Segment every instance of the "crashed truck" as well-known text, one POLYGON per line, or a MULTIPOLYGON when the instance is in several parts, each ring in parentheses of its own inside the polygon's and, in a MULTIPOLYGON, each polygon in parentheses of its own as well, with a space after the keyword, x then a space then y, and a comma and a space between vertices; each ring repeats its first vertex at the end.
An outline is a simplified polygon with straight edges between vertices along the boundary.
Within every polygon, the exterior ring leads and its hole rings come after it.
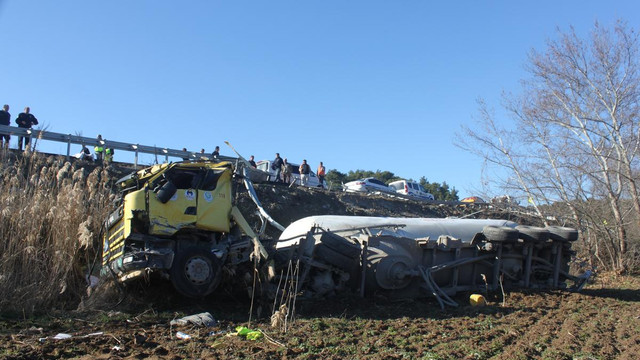
POLYGON ((531 227, 504 220, 362 217, 350 216, 313 216, 301 219, 284 228, 265 212, 255 194, 248 167, 241 161, 209 161, 199 160, 156 165, 130 174, 116 183, 120 193, 115 206, 105 223, 101 275, 125 283, 138 279, 163 278, 170 281, 178 292, 189 297, 202 297, 213 293, 224 279, 233 285, 242 286, 237 277, 224 276, 229 274, 250 275, 257 266, 266 286, 265 294, 275 295, 287 269, 294 265, 299 271, 295 278, 295 291, 303 298, 317 298, 345 292, 358 292, 362 295, 385 293, 393 297, 415 297, 434 296, 442 306, 456 304, 451 296, 458 292, 507 288, 564 288, 571 285, 580 289, 588 275, 574 276, 569 273, 569 263, 572 256, 571 243, 579 238, 576 230, 564 227, 531 227), (233 182, 243 182, 258 209, 262 221, 259 227, 250 225, 234 203, 233 182), (265 247, 260 239, 268 223, 283 231, 275 244, 265 247))

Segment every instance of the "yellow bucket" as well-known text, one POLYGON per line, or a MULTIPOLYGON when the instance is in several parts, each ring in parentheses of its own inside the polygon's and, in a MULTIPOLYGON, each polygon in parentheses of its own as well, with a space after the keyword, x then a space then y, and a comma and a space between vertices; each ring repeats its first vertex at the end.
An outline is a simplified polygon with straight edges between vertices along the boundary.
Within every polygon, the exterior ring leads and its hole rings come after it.
POLYGON ((472 294, 470 297, 470 302, 471 306, 482 306, 486 305, 486 301, 483 295, 477 294, 472 294))

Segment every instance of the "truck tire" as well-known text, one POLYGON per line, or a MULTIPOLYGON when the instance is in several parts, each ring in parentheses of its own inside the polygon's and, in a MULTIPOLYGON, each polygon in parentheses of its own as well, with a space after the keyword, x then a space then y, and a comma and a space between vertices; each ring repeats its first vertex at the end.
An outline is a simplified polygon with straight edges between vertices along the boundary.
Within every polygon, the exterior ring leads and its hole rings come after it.
POLYGON ((482 232, 485 237, 488 241, 499 242, 517 242, 519 231, 511 227, 503 226, 488 225, 483 228, 482 232))
POLYGON ((361 250, 360 245, 351 240, 329 232, 324 232, 320 239, 321 243, 325 245, 329 248, 350 258, 356 258, 360 256, 361 250))
POLYGON ((177 253, 170 272, 171 281, 175 289, 184 296, 195 298, 203 297, 213 292, 217 287, 221 278, 221 265, 219 259, 205 248, 193 247, 188 247, 177 253))
POLYGON ((358 260, 348 257, 343 254, 336 251, 330 248, 323 244, 318 244, 315 248, 315 257, 320 260, 328 264, 348 272, 352 270, 358 263, 358 260))
POLYGON ((575 242, 578 238, 578 231, 575 229, 567 227, 555 226, 548 226, 546 228, 549 233, 549 237, 554 241, 569 242, 575 242))
POLYGON ((550 233, 545 228, 532 226, 523 225, 519 225, 515 227, 519 232, 519 238, 527 242, 544 242, 548 240, 550 233))

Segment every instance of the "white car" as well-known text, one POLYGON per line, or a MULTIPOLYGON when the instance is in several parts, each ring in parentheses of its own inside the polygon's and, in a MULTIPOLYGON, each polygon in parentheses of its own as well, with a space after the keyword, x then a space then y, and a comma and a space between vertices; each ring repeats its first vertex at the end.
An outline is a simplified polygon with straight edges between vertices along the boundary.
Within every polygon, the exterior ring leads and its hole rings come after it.
POLYGON ((393 189, 391 189, 385 184, 381 181, 372 177, 362 179, 349 182, 343 185, 343 190, 347 192, 371 192, 378 191, 388 193, 393 192, 393 189))
POLYGON ((397 193, 409 196, 414 198, 433 201, 435 197, 430 193, 429 193, 419 184, 415 182, 406 180, 400 180, 389 183, 389 187, 396 191, 397 193))

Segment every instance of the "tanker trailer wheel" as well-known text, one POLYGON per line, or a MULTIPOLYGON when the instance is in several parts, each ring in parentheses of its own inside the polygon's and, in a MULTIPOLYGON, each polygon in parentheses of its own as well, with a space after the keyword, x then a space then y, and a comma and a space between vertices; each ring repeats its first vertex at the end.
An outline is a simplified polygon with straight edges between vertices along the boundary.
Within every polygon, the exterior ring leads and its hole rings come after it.
POLYGON ((321 235, 320 242, 333 250, 346 256, 350 258, 355 258, 359 257, 361 252, 360 245, 349 239, 340 236, 333 233, 326 232, 321 235))
POLYGON ((570 242, 575 242, 578 238, 578 231, 572 228, 559 226, 549 226, 545 228, 549 231, 549 236, 553 241, 570 242))
POLYGON ((219 283, 221 278, 221 265, 219 259, 205 248, 189 247, 178 252, 172 266, 170 274, 171 281, 176 290, 185 296, 194 298, 206 296, 215 290, 219 283))
POLYGON ((546 242, 549 238, 550 234, 548 230, 544 228, 540 227, 531 226, 523 225, 519 225, 515 227, 519 232, 519 236, 522 240, 530 242, 546 242))
POLYGON ((355 267, 358 263, 358 260, 349 257, 329 247, 324 244, 318 244, 315 248, 315 256, 328 264, 332 265, 345 271, 349 271, 355 267))
POLYGON ((490 241, 499 242, 517 242, 519 231, 511 227, 503 226, 488 225, 483 228, 482 232, 486 239, 490 241))

